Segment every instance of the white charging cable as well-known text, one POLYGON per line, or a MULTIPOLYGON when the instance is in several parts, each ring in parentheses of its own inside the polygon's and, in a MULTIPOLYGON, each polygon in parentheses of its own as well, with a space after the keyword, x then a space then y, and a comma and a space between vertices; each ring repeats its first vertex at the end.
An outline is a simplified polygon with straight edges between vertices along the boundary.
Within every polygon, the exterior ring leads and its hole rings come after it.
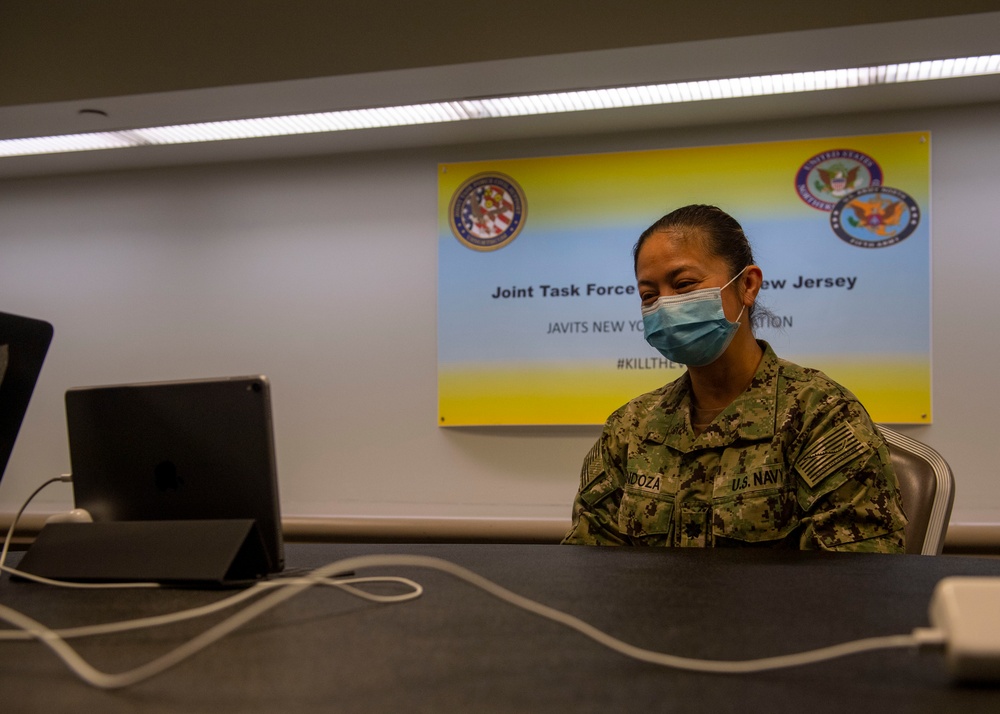
POLYGON ((17 525, 23 513, 32 500, 43 490, 48 486, 54 483, 61 482, 71 482, 73 478, 69 475, 62 475, 62 476, 49 479, 36 488, 28 497, 17 512, 9 527, 0 552, 0 571, 4 568, 11 541, 17 525))
MULTIPOLYGON (((229 608, 257 596, 270 589, 292 585, 314 585, 319 584, 336 587, 357 597, 379 603, 389 603, 400 602, 420 596, 424 590, 419 584, 409 579, 395 576, 386 576, 343 578, 344 577, 312 579, 307 576, 303 578, 284 577, 279 579, 257 583, 251 587, 211 604, 164 615, 76 628, 65 628, 53 632, 65 639, 94 636, 167 625, 212 614, 229 608), (354 586, 386 582, 405 585, 411 591, 400 595, 378 595, 354 586)), ((85 583, 57 580, 35 575, 5 565, 10 544, 18 522, 31 501, 46 487, 56 482, 72 482, 72 477, 66 474, 46 481, 31 493, 16 514, 8 530, 0 555, 0 570, 38 583, 65 588, 95 588, 106 589, 140 587, 163 587, 160 583, 151 582, 147 583, 126 582, 122 583, 85 583)), ((25 630, 0 631, 0 640, 33 640, 35 636, 25 630)))
MULTIPOLYGON (((716 661, 678 656, 637 647, 616 638, 569 614, 517 594, 465 568, 439 558, 417 555, 370 555, 343 559, 317 569, 306 576, 264 582, 216 603, 171 614, 123 622, 54 631, 32 618, 0 604, 0 617, 19 629, 0 633, 0 639, 36 639, 46 645, 81 679, 98 688, 115 689, 133 685, 161 673, 213 644, 267 611, 317 585, 336 586, 353 595, 377 602, 401 602, 419 597, 423 591, 419 584, 404 578, 383 577, 333 580, 338 574, 380 567, 413 567, 442 571, 466 582, 507 603, 570 628, 616 652, 639 661, 687 671, 723 674, 744 674, 807 665, 864 652, 886 649, 945 645, 947 635, 942 629, 917 628, 909 634, 869 638, 795 654, 742 661, 716 661), (88 663, 66 642, 66 638, 89 636, 169 624, 219 611, 259 595, 260 598, 171 651, 139 667, 117 674, 102 672, 88 663), (401 595, 375 595, 355 587, 356 584, 388 581, 405 584, 412 589, 401 595)), ((3 565, 16 517, 0 555, 0 567, 9 572, 18 572, 3 565)), ((28 500, 49 484, 64 479, 52 479, 37 489, 28 500)))
POLYGON ((39 583, 64 587, 80 589, 146 588, 155 588, 160 587, 160 583, 148 582, 114 583, 86 583, 54 580, 15 569, 6 565, 6 560, 14 532, 24 512, 33 499, 44 489, 51 484, 60 482, 67 483, 72 483, 72 476, 65 474, 58 477, 52 478, 44 482, 29 495, 15 515, 7 532, 0 555, 0 572, 4 572, 39 583))
MULTIPOLYGON (((437 558, 415 555, 374 555, 343 559, 318 569, 305 578, 296 578, 286 583, 281 579, 259 585, 278 588, 166 654, 132 670, 116 674, 101 672, 85 661, 65 640, 62 634, 22 614, 0 605, 0 617, 47 646, 79 677, 93 686, 105 689, 115 689, 133 685, 160 673, 204 649, 276 606, 319 584, 333 584, 327 579, 339 573, 378 567, 412 567, 439 570, 465 581, 510 604, 568 627, 621 654, 645 662, 688 671, 723 674, 744 674, 805 665, 869 651, 945 644, 944 632, 921 627, 909 634, 864 639, 800 653, 745 661, 719 661, 683 657, 640 648, 622 641, 571 615, 516 594, 465 568, 437 558)), ((387 597, 407 600, 420 596, 417 589, 404 595, 387 597)), ((134 623, 120 623, 106 628, 130 629, 134 623)), ((246 599, 252 595, 242 594, 233 598, 246 599)))

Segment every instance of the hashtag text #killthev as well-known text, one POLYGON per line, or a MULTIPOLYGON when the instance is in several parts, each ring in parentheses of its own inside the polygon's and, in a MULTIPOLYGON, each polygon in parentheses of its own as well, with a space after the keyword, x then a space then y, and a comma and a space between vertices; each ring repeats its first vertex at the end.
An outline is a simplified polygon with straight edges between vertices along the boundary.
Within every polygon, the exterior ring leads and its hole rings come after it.
POLYGON ((635 358, 617 358, 617 370, 642 370, 665 369, 684 369, 684 365, 671 361, 661 357, 639 357, 635 358))

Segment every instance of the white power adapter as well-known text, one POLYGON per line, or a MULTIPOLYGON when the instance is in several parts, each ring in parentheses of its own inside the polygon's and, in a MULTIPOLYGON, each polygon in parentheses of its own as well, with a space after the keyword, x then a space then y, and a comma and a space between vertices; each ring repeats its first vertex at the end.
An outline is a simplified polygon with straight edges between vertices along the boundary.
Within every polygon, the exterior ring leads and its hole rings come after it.
POLYGON ((93 520, 89 512, 84 509, 79 508, 75 508, 69 511, 53 514, 46 519, 45 523, 91 523, 93 520))
POLYGON ((945 641, 945 660, 949 671, 955 679, 970 681, 1000 681, 1000 577, 954 577, 943 578, 937 585, 931 599, 929 614, 931 624, 943 633, 945 641))

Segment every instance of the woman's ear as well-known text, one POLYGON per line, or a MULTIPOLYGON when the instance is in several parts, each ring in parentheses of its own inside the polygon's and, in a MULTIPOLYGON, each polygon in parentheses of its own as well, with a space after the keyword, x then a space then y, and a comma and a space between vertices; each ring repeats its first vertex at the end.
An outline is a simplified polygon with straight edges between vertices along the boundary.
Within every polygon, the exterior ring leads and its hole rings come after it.
POLYGON ((743 304, 748 307, 754 303, 761 288, 763 278, 761 269, 756 265, 750 265, 745 270, 742 277, 741 284, 743 288, 743 304))

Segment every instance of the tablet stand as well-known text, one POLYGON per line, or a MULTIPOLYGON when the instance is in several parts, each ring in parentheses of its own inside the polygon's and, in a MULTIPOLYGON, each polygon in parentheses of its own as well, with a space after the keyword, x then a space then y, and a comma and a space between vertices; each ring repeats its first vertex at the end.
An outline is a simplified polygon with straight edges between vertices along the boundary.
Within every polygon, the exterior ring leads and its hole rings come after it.
POLYGON ((269 562, 263 541, 253 519, 227 519, 223 520, 117 521, 86 523, 50 523, 45 526, 20 562, 18 569, 31 574, 59 580, 102 582, 156 582, 179 585, 227 585, 256 580, 269 573, 269 562))

